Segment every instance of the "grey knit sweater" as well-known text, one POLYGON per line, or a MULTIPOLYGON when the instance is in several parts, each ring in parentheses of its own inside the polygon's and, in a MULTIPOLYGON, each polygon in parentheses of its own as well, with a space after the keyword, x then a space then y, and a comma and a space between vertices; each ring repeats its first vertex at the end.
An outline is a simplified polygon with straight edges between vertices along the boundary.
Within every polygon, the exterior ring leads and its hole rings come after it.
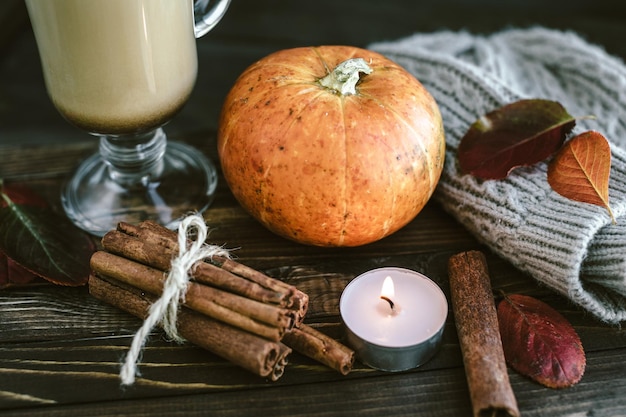
POLYGON ((441 110, 446 131, 447 157, 443 175, 434 197, 449 212, 492 250, 539 281, 566 296, 604 321, 616 323, 626 320, 626 65, 597 46, 588 43, 576 34, 540 28, 508 30, 485 37, 465 33, 443 32, 416 35, 398 41, 372 44, 370 49, 380 52, 403 66, 420 80, 437 100, 441 110), (541 98, 559 101, 573 116, 595 115, 596 119, 579 121, 573 133, 591 129, 599 130, 611 142, 612 166, 609 187, 610 204, 618 223, 612 224, 605 208, 566 199, 551 189, 546 178, 547 166, 544 162, 532 167, 517 169, 505 179, 484 181, 459 172, 456 151, 461 138, 478 117, 496 108, 522 98, 541 98))

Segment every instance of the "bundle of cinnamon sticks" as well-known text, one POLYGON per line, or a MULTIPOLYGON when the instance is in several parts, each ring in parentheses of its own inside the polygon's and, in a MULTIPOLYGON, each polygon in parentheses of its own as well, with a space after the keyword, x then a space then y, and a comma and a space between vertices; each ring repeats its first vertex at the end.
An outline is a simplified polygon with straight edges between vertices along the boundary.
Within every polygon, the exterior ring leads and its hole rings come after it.
MULTIPOLYGON (((294 287, 226 257, 214 256, 198 262, 188 271, 191 278, 177 322, 178 332, 186 339, 258 375, 275 381, 282 375, 292 349, 323 363, 345 375, 351 371, 354 360, 354 351, 304 323, 308 305, 308 295, 294 287)), ((102 239, 103 250, 94 253, 91 259, 92 274, 89 281, 90 293, 95 297, 141 318, 147 317, 151 305, 160 295, 173 258, 179 253, 177 233, 148 220, 137 225, 120 223, 116 230, 109 231, 102 239)))

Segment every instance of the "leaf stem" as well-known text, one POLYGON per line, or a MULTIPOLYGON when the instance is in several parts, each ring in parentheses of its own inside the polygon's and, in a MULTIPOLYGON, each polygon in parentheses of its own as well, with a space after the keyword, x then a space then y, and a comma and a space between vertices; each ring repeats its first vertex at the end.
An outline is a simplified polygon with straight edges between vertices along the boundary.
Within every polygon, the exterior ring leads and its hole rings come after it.
POLYGON ((616 218, 615 217, 610 206, 607 201, 606 208, 610 217, 612 221, 612 224, 615 225, 617 224, 616 218))
POLYGON ((11 206, 13 203, 11 199, 9 197, 4 191, 4 181, 1 177, 0 179, 0 194, 2 198, 7 204, 9 206, 11 206))

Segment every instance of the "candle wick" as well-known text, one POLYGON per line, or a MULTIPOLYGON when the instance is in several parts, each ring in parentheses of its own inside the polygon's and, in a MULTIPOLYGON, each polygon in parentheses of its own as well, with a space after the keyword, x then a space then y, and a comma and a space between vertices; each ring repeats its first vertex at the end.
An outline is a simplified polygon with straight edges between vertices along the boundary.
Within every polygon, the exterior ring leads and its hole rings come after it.
POLYGON ((380 298, 388 302, 390 306, 391 310, 394 310, 394 303, 391 299, 386 296, 382 295, 380 298))

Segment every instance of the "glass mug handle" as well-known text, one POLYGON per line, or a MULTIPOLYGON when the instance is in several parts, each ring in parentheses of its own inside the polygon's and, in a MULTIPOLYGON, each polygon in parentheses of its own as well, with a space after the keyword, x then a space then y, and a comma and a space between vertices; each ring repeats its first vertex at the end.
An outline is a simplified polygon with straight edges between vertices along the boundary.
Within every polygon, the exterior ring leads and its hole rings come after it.
POLYGON ((221 19, 225 15, 231 0, 194 0, 194 32, 196 38, 200 38, 210 31, 221 19))

